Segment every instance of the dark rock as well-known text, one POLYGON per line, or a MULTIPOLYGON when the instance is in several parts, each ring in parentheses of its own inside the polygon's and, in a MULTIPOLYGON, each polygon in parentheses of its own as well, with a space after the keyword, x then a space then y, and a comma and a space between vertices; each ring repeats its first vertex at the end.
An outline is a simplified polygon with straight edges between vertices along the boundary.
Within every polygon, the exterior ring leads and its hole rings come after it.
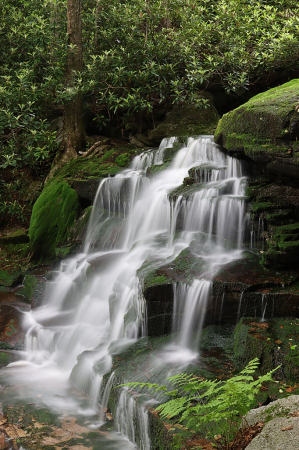
POLYGON ((280 368, 273 374, 274 378, 290 381, 297 381, 299 373, 299 349, 297 349, 299 342, 299 322, 295 319, 272 319, 266 322, 260 322, 253 318, 242 318, 235 331, 234 337, 235 341, 234 350, 234 358, 236 363, 239 368, 243 368, 247 363, 256 357, 260 358, 259 372, 264 374, 280 366, 280 368))
POLYGON ((174 106, 172 110, 167 114, 165 120, 161 123, 149 133, 149 140, 158 145, 164 137, 180 136, 203 135, 208 135, 212 134, 216 128, 219 117, 217 112, 212 103, 212 98, 207 95, 211 105, 205 109, 199 109, 194 105, 178 106, 174 106))
POLYGON ((71 188, 75 190, 80 200, 80 205, 86 207, 92 205, 92 203, 95 197, 101 179, 99 178, 100 179, 80 180, 73 180, 69 183, 71 187, 71 188))
MULTIPOLYGON (((213 281, 213 288, 206 307, 204 325, 215 324, 236 324, 241 316, 262 317, 265 312, 266 317, 299 317, 299 289, 296 284, 298 276, 298 271, 280 271, 267 269, 260 264, 261 257, 248 252, 244 252, 244 258, 226 265, 218 272, 213 281)), ((154 268, 150 266, 141 268, 138 276, 144 275, 144 296, 147 304, 148 334, 154 336, 170 333, 171 329, 174 295, 173 283, 191 283, 195 278, 199 278, 205 270, 205 262, 201 258, 195 257, 190 249, 186 249, 170 264, 154 268)))
POLYGON ((24 338, 24 331, 21 326, 23 313, 17 308, 13 306, 9 305, 2 304, 0 312, 0 348, 5 349, 18 349, 22 347, 24 338))
POLYGON ((224 115, 221 119, 215 132, 215 142, 223 146, 228 150, 243 152, 253 160, 267 168, 270 173, 278 174, 284 179, 299 179, 299 161, 298 154, 299 124, 298 104, 299 88, 299 80, 295 79, 281 86, 271 89, 252 98, 248 102, 236 109, 224 115))
POLYGON ((26 230, 20 229, 7 235, 3 236, 0 237, 0 244, 4 245, 13 244, 18 244, 27 243, 29 242, 29 238, 28 233, 26 230))

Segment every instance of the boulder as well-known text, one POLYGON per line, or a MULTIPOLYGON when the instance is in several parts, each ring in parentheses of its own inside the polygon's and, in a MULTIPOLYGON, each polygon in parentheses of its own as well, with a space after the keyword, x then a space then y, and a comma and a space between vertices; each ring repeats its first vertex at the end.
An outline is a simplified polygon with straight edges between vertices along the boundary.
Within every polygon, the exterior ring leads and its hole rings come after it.
POLYGON ((34 259, 54 256, 56 247, 67 238, 69 230, 74 224, 78 216, 80 204, 77 193, 64 181, 54 179, 48 183, 34 205, 31 218, 29 230, 29 236, 33 253, 34 259))
POLYGON ((165 120, 161 123, 149 133, 149 140, 158 145, 164 137, 165 138, 175 136, 207 135, 213 134, 217 125, 219 117, 216 109, 212 103, 211 99, 209 96, 210 104, 206 109, 197 108, 195 105, 185 105, 181 106, 177 105, 167 114, 165 120))
POLYGON ((246 415, 245 420, 246 425, 253 425, 256 423, 267 422, 260 434, 257 435, 246 448, 246 450, 279 450, 284 449, 293 450, 298 449, 299 435, 299 395, 292 395, 292 396, 272 402, 269 405, 258 408, 252 410, 246 415))
POLYGON ((240 152, 266 167, 268 171, 279 174, 283 178, 299 178, 299 78, 253 97, 246 103, 234 110, 224 115, 219 122, 214 136, 215 142, 224 146, 227 150, 240 152))

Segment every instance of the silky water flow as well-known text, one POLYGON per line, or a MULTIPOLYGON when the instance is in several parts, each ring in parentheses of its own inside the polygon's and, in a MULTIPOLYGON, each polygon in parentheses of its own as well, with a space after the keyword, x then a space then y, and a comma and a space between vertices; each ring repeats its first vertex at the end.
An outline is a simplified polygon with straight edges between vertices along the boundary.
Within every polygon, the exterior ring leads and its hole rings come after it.
MULTIPOLYGON (((25 314, 26 337, 24 350, 19 361, 12 363, 2 371, 2 376, 26 398, 36 398, 60 413, 69 414, 75 411, 92 419, 89 426, 100 427, 102 422, 95 422, 94 415, 101 416, 107 404, 114 377, 113 372, 104 388, 103 376, 112 370, 112 356, 128 348, 147 332, 146 307, 142 292, 142 282, 137 273, 144 263, 155 268, 173 260, 185 249, 189 248, 194 256, 202 259, 202 275, 189 284, 177 283, 174 287, 173 341, 160 351, 161 363, 177 364, 181 367, 198 358, 198 343, 214 275, 223 265, 240 258, 244 223, 244 192, 245 184, 240 161, 224 154, 209 135, 196 138, 192 138, 176 152, 170 165, 156 174, 146 177, 147 167, 162 164, 165 152, 178 145, 176 138, 164 139, 158 150, 147 151, 135 157, 130 167, 114 177, 102 180, 97 192, 87 230, 82 253, 62 261, 60 269, 53 272, 46 286, 43 305, 25 314), (188 194, 173 193, 183 182, 192 167, 198 184, 191 187, 188 194), (90 400, 88 407, 71 394, 74 385, 86 394, 90 400)), ((135 443, 143 450, 150 450, 150 441, 147 430, 148 423, 147 410, 136 403, 125 388, 120 395, 115 421, 116 433, 110 435, 111 448, 135 448, 135 443), (140 431, 136 440, 133 423, 138 420, 140 431)))

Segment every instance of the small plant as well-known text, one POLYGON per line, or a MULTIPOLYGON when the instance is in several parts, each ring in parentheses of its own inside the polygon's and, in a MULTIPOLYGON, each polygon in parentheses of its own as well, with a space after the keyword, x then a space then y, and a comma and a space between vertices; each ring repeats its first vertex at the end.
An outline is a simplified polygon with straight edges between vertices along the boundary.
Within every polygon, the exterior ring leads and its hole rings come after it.
POLYGON ((134 382, 125 384, 125 386, 146 388, 151 389, 153 393, 161 391, 171 399, 156 408, 162 419, 169 419, 179 416, 179 422, 183 422, 188 429, 206 436, 210 439, 215 440, 219 448, 229 449, 229 443, 233 440, 239 429, 242 419, 255 403, 255 396, 264 382, 272 380, 272 374, 277 368, 255 380, 253 376, 260 362, 256 357, 240 373, 225 381, 211 381, 182 373, 168 378, 171 390, 165 385, 161 386, 157 384, 134 382))

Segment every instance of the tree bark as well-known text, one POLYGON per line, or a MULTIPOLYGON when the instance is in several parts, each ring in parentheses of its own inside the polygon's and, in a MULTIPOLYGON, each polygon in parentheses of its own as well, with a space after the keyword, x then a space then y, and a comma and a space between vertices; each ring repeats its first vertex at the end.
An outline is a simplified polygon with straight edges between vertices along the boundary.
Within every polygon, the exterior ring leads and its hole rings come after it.
MULTIPOLYGON (((68 40, 67 61, 66 82, 67 88, 74 88, 76 76, 82 71, 83 67, 82 44, 81 2, 81 0, 67 0, 67 28, 68 40)), ((78 156, 78 152, 81 150, 85 140, 85 133, 83 125, 83 104, 80 92, 72 98, 72 100, 66 102, 64 112, 64 143, 65 151, 63 157, 65 161, 78 156)))

